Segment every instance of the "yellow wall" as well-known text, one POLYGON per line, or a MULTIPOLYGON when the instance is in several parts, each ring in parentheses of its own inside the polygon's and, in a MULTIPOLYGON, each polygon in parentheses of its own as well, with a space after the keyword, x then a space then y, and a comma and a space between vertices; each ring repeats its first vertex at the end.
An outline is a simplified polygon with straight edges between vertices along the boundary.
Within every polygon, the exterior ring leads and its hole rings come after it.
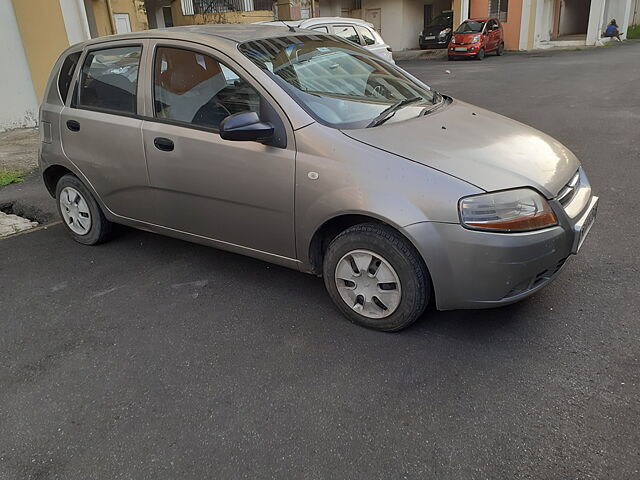
POLYGON ((110 16, 107 4, 105 0, 92 0, 92 6, 94 14, 98 36, 104 36, 113 34, 113 29, 112 25, 110 21, 110 16))
MULTIPOLYGON (((463 16, 462 11, 462 4, 461 0, 453 0, 452 3, 452 7, 451 7, 454 13, 453 26, 454 30, 463 21, 462 16, 463 16)), ((438 14, 434 12, 434 16, 438 14)))
MULTIPOLYGON (((144 0, 110 0, 111 10, 112 14, 128 14, 132 31, 139 31, 149 29, 144 6, 144 0)), ((92 0, 93 9, 98 35, 102 36, 114 34, 114 23, 110 20, 109 3, 105 0, 92 0)))
POLYGON ((51 0, 12 0, 15 14, 32 78, 38 101, 42 100, 45 87, 52 68, 61 52, 68 47, 69 43, 62 13, 59 2, 51 0))
POLYGON ((113 14, 129 14, 129 17, 132 31, 148 30, 148 23, 146 17, 146 13, 143 14, 144 8, 144 2, 137 0, 111 0, 112 10, 113 14))

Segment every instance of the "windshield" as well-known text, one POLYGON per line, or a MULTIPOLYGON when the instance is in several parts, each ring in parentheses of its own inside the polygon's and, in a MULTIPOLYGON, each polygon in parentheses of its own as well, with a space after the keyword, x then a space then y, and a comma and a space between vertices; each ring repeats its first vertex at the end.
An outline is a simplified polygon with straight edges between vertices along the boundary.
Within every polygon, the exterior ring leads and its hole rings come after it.
POLYGON ((451 27, 453 22, 453 17, 450 15, 439 15, 433 19, 429 24, 428 26, 447 26, 451 27))
POLYGON ((355 45, 337 38, 323 35, 291 36, 251 41, 239 45, 240 51, 281 85, 310 115, 323 124, 339 128, 360 128, 377 125, 387 120, 395 121, 418 116, 427 105, 432 105, 441 101, 440 95, 407 76, 401 71, 375 55, 355 45), (388 118, 382 119, 378 118, 385 110, 388 118))
POLYGON ((485 22, 468 21, 462 23, 455 32, 460 34, 467 33, 481 33, 483 29, 485 22))

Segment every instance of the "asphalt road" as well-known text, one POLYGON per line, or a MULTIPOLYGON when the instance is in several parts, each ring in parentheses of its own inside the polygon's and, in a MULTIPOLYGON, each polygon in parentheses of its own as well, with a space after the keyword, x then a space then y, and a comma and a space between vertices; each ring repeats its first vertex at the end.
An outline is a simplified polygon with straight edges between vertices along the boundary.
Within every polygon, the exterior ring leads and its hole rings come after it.
POLYGON ((553 285, 520 304, 495 310, 431 312, 411 328, 398 334, 375 333, 345 322, 325 295, 322 280, 247 258, 124 228, 112 243, 90 248, 71 242, 60 225, 0 241, 0 479, 201 479, 205 478, 414 479, 625 479, 640 478, 640 275, 638 207, 640 196, 640 42, 595 50, 489 57, 481 62, 415 61, 402 65, 439 90, 526 122, 558 138, 580 157, 601 200, 598 220, 582 250, 553 285))

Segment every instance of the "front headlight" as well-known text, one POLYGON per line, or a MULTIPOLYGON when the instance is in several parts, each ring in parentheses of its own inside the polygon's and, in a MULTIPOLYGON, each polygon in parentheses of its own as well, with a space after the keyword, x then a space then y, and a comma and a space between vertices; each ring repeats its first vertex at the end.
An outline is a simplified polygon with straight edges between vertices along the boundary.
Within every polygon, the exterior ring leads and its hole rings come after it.
POLYGON ((519 232, 535 230, 557 225, 557 218, 544 197, 532 189, 523 188, 518 189, 485 194, 462 198, 459 202, 459 208, 461 223, 466 227, 472 229, 502 232, 519 232))
POLYGON ((472 38, 472 42, 470 43, 476 43, 480 41, 480 35, 476 35, 472 38))
POLYGON ((446 28, 440 32, 439 35, 439 36, 443 37, 447 35, 447 34, 451 32, 451 28, 446 28))

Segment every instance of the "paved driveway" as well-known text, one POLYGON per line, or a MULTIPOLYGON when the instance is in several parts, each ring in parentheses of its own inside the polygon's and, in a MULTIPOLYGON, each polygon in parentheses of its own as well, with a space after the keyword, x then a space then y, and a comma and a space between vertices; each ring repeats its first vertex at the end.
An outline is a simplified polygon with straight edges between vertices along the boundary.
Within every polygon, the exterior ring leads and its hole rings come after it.
POLYGON ((380 334, 344 322, 325 294, 321 280, 258 261, 126 228, 113 242, 94 248, 74 244, 59 225, 0 241, 0 478, 48 479, 359 478, 463 479, 512 478, 632 479, 640 477, 640 275, 638 205, 639 198, 640 43, 588 51, 490 57, 481 62, 413 62, 402 65, 438 89, 534 125, 564 142, 581 158, 601 199, 599 218, 579 257, 570 262, 558 282, 523 303, 497 310, 430 313, 413 327, 398 334, 380 334))

